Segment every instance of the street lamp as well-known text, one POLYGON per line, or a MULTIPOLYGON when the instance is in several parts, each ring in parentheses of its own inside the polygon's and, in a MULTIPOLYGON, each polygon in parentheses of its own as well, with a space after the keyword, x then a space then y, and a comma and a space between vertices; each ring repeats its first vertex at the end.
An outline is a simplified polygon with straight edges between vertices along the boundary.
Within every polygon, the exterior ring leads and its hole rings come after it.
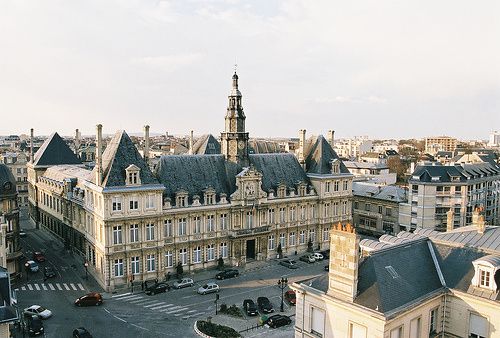
POLYGON ((281 299, 280 312, 284 312, 284 294, 283 292, 284 290, 287 286, 288 281, 287 278, 282 277, 279 281, 278 279, 278 286, 281 290, 281 299))
POLYGON ((88 265, 89 265, 88 261, 85 261, 84 264, 85 270, 85 274, 86 272, 85 278, 88 279, 88 265))

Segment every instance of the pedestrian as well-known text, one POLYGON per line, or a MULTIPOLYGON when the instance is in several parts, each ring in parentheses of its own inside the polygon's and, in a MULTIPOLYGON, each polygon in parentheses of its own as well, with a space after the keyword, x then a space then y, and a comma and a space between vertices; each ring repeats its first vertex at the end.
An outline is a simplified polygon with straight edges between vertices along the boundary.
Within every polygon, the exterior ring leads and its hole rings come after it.
POLYGON ((158 278, 155 279, 155 284, 159 283, 158 282, 158 278))
POLYGON ((167 281, 171 280, 170 279, 170 272, 171 271, 167 272, 167 281))
POLYGON ((144 283, 145 285, 144 281, 142 281, 141 286, 142 290, 144 290, 144 283))

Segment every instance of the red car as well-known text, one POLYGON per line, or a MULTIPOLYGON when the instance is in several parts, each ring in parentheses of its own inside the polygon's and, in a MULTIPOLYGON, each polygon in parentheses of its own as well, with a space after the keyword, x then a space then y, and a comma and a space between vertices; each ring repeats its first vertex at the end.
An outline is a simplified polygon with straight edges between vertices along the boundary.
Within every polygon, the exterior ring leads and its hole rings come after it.
POLYGON ((284 297, 289 303, 291 305, 296 305, 296 295, 295 291, 291 290, 287 291, 286 290, 284 297))
POLYGON ((38 251, 39 252, 34 252, 33 255, 33 260, 37 262, 44 262, 46 260, 45 257, 43 253, 38 251))

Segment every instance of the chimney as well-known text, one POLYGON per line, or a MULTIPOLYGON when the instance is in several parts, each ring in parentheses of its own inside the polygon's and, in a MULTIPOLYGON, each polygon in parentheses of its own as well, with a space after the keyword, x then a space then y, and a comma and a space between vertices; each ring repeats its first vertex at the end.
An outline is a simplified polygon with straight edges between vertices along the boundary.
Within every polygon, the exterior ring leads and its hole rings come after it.
POLYGON ((449 232, 453 230, 454 228, 454 213, 452 209, 450 208, 448 212, 446 213, 447 215, 447 232, 449 232))
POLYGON ((329 130, 327 135, 328 137, 328 141, 332 148, 334 147, 334 135, 335 131, 333 130, 329 130))
POLYGON ((304 154, 305 148, 306 131, 305 129, 301 129, 300 131, 299 129, 299 143, 298 156, 298 160, 304 170, 305 168, 305 158, 304 154))
POLYGON ((194 134, 193 130, 190 131, 189 142, 189 149, 188 154, 191 155, 193 154, 193 134, 194 134))
POLYGON ((477 226, 479 235, 480 234, 484 234, 485 230, 486 230, 486 226, 484 218, 484 215, 480 215, 478 220, 478 224, 477 226))
POLYGON ((102 126, 103 125, 99 124, 96 127, 97 132, 96 139, 96 185, 101 186, 102 182, 102 130, 102 126))
POLYGON ((30 162, 33 163, 34 161, 34 155, 33 146, 34 130, 32 127, 30 130, 30 162))
POLYGON ((75 140, 74 144, 75 148, 75 153, 78 158, 78 153, 80 146, 80 134, 79 129, 76 129, 75 132, 75 140))
POLYGON ((327 293, 331 296, 349 302, 353 302, 357 294, 358 273, 359 253, 359 237, 356 233, 354 228, 349 223, 343 226, 340 222, 336 225, 334 224, 330 232, 330 252, 329 275, 329 285, 327 293))
POLYGON ((149 125, 145 125, 144 128, 144 143, 143 156, 146 163, 148 163, 149 159, 149 150, 150 146, 149 131, 150 127, 149 125))

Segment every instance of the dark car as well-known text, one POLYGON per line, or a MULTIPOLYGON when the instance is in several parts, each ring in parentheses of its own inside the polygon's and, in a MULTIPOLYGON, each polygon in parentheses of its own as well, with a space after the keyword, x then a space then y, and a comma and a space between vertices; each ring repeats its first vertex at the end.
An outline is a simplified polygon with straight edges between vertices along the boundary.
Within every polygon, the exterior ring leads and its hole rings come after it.
POLYGON ((170 285, 166 284, 168 283, 161 282, 159 283, 157 283, 152 286, 148 287, 145 291, 145 294, 148 295, 152 295, 165 292, 170 290, 170 285))
POLYGON ((274 312, 274 309, 271 303, 267 297, 258 297, 257 300, 257 304, 260 312, 265 313, 270 313, 274 312))
POLYGON ((73 331, 72 337, 75 338, 92 338, 92 336, 88 330, 83 327, 80 327, 74 330, 73 331))
POLYGON ((30 336, 44 335, 44 329, 43 325, 42 320, 38 315, 33 315, 25 314, 25 321, 28 332, 30 336))
POLYGON ((44 268, 44 277, 47 278, 51 278, 56 277, 56 273, 54 269, 52 267, 48 266, 44 268))
POLYGON ((286 291, 284 295, 285 300, 287 300, 290 305, 296 305, 296 295, 295 291, 291 290, 287 291, 286 291))
POLYGON ((37 251, 33 253, 33 260, 37 262, 45 262, 45 257, 43 253, 39 251, 37 251))
POLYGON ((258 310, 256 305, 253 300, 249 299, 245 299, 243 302, 243 307, 247 315, 250 316, 258 315, 258 310))
POLYGON ((78 298, 74 302, 76 306, 91 306, 93 305, 98 306, 102 304, 103 302, 102 296, 101 294, 96 292, 92 292, 78 298))
POLYGON ((287 267, 291 269, 295 269, 298 268, 297 262, 294 260, 288 259, 284 259, 279 262, 280 265, 287 267))
POLYGON ((223 279, 235 277, 239 275, 239 271, 235 269, 227 269, 215 275, 216 279, 223 279))
POLYGON ((288 325, 292 322, 290 318, 287 316, 286 316, 278 314, 276 315, 271 316, 263 323, 269 325, 269 327, 273 328, 277 328, 283 326, 288 325))
POLYGON ((330 257, 330 250, 324 250, 322 251, 319 252, 324 256, 324 259, 329 259, 330 257))

